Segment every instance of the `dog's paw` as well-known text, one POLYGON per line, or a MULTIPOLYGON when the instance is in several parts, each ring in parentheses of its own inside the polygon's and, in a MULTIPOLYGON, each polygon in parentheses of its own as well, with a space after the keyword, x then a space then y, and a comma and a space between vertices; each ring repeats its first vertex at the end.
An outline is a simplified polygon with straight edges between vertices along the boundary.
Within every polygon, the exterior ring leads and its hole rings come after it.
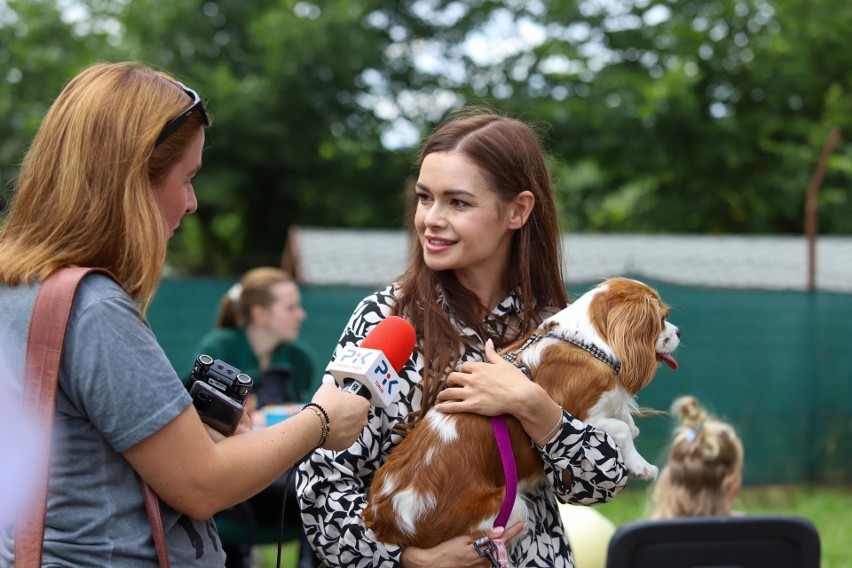
POLYGON ((647 480, 654 480, 657 478, 659 471, 658 467, 651 464, 643 460, 639 462, 630 463, 626 464, 627 468, 628 476, 633 478, 647 480))

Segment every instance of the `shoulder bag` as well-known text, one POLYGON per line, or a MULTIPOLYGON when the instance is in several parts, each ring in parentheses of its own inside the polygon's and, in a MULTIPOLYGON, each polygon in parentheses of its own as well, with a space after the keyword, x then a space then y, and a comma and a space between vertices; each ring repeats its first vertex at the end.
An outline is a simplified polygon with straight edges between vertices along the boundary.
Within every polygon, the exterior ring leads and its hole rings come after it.
MULTIPOLYGON (((97 268, 72 267, 59 269, 45 280, 36 298, 28 334, 23 398, 24 406, 34 413, 38 437, 42 441, 40 477, 37 481, 33 504, 17 521, 15 532, 15 568, 36 568, 41 566, 47 498, 50 445, 56 401, 56 392, 66 328, 76 290, 82 279, 89 273, 100 272, 117 281, 108 270, 97 268)), ((169 562, 162 522, 159 499, 152 489, 142 480, 142 490, 149 519, 153 533, 160 568, 169 568, 169 562)))

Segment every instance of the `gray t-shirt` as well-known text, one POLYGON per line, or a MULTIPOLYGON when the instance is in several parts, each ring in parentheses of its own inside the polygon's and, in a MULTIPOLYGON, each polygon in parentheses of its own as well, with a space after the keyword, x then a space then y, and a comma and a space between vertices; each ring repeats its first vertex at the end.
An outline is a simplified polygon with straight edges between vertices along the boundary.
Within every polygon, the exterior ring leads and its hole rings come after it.
MULTIPOLYGON (((51 455, 48 507, 43 558, 43 566, 106 567, 157 567, 154 543, 140 487, 140 479, 122 453, 168 424, 191 404, 191 399, 145 320, 141 320, 136 305, 121 287, 103 274, 88 275, 78 288, 67 329, 60 374, 51 455)), ((223 567, 224 553, 213 520, 196 521, 162 504, 163 522, 172 566, 223 567)), ((19 397, 29 321, 38 286, 0 287, 0 344, 13 375, 12 388, 19 397)), ((10 529, 0 538, 0 566, 12 566, 14 543, 10 529)))

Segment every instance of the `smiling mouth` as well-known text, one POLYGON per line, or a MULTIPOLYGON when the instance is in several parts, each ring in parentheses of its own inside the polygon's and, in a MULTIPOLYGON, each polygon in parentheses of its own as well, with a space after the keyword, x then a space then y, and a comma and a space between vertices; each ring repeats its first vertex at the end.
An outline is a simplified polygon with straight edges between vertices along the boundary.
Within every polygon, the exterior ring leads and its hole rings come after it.
POLYGON ((433 246, 442 247, 453 245, 457 241, 452 241, 448 240, 431 237, 425 237, 426 243, 433 246))

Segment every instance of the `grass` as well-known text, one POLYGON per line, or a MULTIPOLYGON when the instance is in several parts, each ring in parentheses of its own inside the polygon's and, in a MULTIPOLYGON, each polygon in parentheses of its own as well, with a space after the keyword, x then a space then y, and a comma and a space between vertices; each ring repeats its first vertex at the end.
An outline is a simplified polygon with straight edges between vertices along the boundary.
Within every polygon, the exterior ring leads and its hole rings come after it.
MULTIPOLYGON (((808 519, 818 528, 821 544, 821 568, 852 568, 852 497, 852 486, 828 487, 802 485, 790 486, 745 487, 734 508, 747 514, 776 514, 800 516, 808 519)), ((598 506, 597 510, 618 526, 626 522, 643 518, 645 514, 647 483, 643 487, 640 482, 632 482, 640 486, 625 490, 609 503, 598 506)), ((277 546, 262 546, 260 568, 276 568, 277 546)), ((283 548, 281 568, 295 568, 298 551, 296 544, 289 544, 283 548)))
MULTIPOLYGON (((282 547, 280 568, 296 568, 298 561, 299 549, 299 545, 297 541, 285 543, 282 547)), ((277 545, 266 545, 260 547, 260 563, 254 565, 258 568, 275 568, 278 566, 277 561, 278 549, 277 545)))

